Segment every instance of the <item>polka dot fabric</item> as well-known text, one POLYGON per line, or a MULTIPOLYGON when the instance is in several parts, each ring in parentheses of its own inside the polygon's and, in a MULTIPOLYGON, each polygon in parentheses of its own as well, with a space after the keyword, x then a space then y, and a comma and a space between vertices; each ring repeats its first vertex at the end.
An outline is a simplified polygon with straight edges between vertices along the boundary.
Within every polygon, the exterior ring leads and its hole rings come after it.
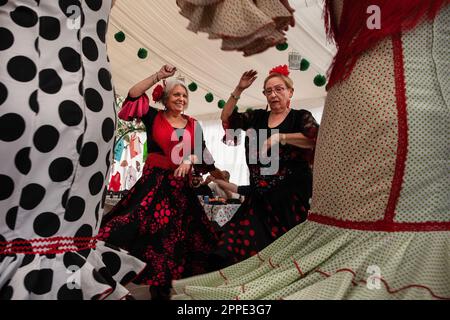
POLYGON ((314 174, 313 208, 307 221, 293 228, 256 255, 240 263, 212 273, 175 281, 176 299, 414 299, 450 299, 450 211, 448 207, 448 181, 450 177, 448 149, 448 75, 449 30, 450 6, 446 6, 432 23, 423 21, 415 30, 381 42, 363 55, 348 79, 332 87, 329 92, 316 147, 314 174), (402 77, 407 85, 402 101, 402 77), (328 164, 331 168, 327 175, 321 174, 328 164), (421 202, 414 197, 419 195, 424 197, 421 202), (328 175, 333 176, 336 180, 328 179, 328 175), (421 188, 414 182, 421 181, 421 188), (406 140, 400 140, 406 132, 406 140), (447 202, 440 200, 444 195, 447 202), (346 192, 352 196, 346 198, 346 192))
POLYGON ((17 0, 0 2, 0 61, 0 150, 0 295, 0 299, 42 299, 75 298, 84 299, 125 297, 129 292, 119 283, 129 281, 144 267, 142 263, 122 251, 116 251, 95 240, 100 221, 101 200, 115 126, 112 85, 104 40, 111 1, 86 0, 34 1, 17 0), (70 279, 77 279, 74 284, 79 290, 69 291, 70 279), (109 269, 108 261, 116 261, 113 274, 109 269), (102 260, 102 255, 115 255, 115 259, 102 260), (71 278, 71 266, 78 267, 71 278), (80 28, 75 25, 79 16, 80 28))
POLYGON ((328 94, 315 154, 312 212, 341 220, 362 221, 376 221, 382 219, 387 205, 395 168, 396 148, 398 133, 394 75, 394 60, 391 41, 387 38, 371 52, 362 56, 359 63, 354 69, 348 81, 339 86, 333 87, 328 94))
POLYGON ((406 93, 408 105, 408 155, 402 192, 395 219, 402 222, 409 222, 448 221, 448 215, 450 211, 450 115, 450 73, 449 50, 436 45, 435 43, 450 42, 450 33, 445 31, 444 26, 449 20, 449 15, 444 23, 445 15, 439 17, 442 23, 435 26, 436 30, 429 24, 422 25, 403 37, 405 58, 412 63, 405 66, 406 93))
POLYGON ((288 27, 292 14, 277 0, 259 0, 255 1, 243 0, 227 0, 223 1, 209 0, 202 1, 188 0, 181 0, 176 2, 181 9, 180 13, 184 16, 189 19, 188 29, 195 32, 204 32, 208 33, 210 39, 222 39, 222 50, 236 50, 244 52, 245 56, 252 55, 263 51, 272 46, 285 42, 286 40, 283 30, 288 27))

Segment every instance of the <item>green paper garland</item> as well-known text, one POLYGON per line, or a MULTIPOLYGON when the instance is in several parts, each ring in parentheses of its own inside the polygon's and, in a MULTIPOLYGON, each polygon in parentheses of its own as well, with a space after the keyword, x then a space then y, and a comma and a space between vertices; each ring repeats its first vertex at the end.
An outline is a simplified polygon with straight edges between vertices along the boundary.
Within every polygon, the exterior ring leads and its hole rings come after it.
POLYGON ((308 60, 304 59, 302 59, 300 65, 300 69, 301 71, 305 71, 309 68, 310 64, 310 62, 308 60))
POLYGON ((253 108, 250 107, 246 109, 246 112, 253 111, 253 108))
POLYGON ((319 74, 315 76, 314 80, 314 84, 319 87, 320 87, 326 84, 326 77, 322 75, 319 74))
POLYGON ((120 32, 117 32, 114 36, 116 40, 116 41, 121 42, 123 42, 125 39, 125 35, 122 31, 118 31, 120 32))
POLYGON ((276 45, 277 50, 282 51, 286 50, 288 47, 288 43, 284 43, 276 45))
POLYGON ((234 111, 237 112, 239 111, 239 107, 237 105, 234 107, 234 111))
POLYGON ((148 55, 148 51, 144 48, 140 48, 138 52, 138 54, 137 54, 140 59, 145 59, 148 55))
POLYGON ((223 109, 226 103, 225 100, 222 99, 218 101, 218 108, 223 109))
POLYGON ((209 103, 211 103, 214 99, 214 98, 213 94, 209 92, 209 94, 208 92, 205 96, 205 100, 209 103))
POLYGON ((198 85, 194 82, 192 82, 188 85, 188 89, 192 92, 196 91, 198 89, 198 85))

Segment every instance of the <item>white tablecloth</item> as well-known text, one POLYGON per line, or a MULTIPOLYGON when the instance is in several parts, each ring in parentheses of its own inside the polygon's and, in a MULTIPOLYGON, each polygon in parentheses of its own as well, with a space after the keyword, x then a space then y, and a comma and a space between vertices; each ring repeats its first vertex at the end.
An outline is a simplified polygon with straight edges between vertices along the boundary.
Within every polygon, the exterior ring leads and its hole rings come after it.
POLYGON ((222 227, 224 225, 231 219, 239 208, 241 204, 230 204, 222 205, 206 204, 202 203, 202 204, 207 215, 210 220, 215 221, 222 227))

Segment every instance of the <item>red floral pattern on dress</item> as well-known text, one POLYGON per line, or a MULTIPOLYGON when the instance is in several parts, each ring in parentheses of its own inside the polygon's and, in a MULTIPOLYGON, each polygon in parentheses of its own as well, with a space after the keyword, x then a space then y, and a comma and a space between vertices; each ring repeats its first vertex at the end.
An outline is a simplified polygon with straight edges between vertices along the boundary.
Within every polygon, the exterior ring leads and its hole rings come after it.
POLYGON ((99 234, 100 239, 127 250, 148 264, 135 282, 157 287, 170 287, 172 280, 209 271, 207 261, 207 254, 213 250, 218 241, 214 224, 209 221, 201 205, 189 186, 187 179, 174 177, 173 171, 145 166, 143 176, 129 192, 104 219, 99 234))

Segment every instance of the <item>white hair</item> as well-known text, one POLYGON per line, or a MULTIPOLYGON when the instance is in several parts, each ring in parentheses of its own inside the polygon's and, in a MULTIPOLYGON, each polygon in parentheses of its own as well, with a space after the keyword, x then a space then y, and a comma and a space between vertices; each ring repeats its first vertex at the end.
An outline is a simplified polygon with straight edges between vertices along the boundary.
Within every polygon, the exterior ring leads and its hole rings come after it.
MULTIPOLYGON (((181 81, 177 79, 171 79, 167 81, 166 82, 163 93, 162 101, 163 105, 166 105, 170 92, 177 86, 182 86, 185 90, 188 97, 189 97, 189 91, 184 82, 181 81)), ((186 110, 187 106, 187 104, 185 108, 186 110)))

